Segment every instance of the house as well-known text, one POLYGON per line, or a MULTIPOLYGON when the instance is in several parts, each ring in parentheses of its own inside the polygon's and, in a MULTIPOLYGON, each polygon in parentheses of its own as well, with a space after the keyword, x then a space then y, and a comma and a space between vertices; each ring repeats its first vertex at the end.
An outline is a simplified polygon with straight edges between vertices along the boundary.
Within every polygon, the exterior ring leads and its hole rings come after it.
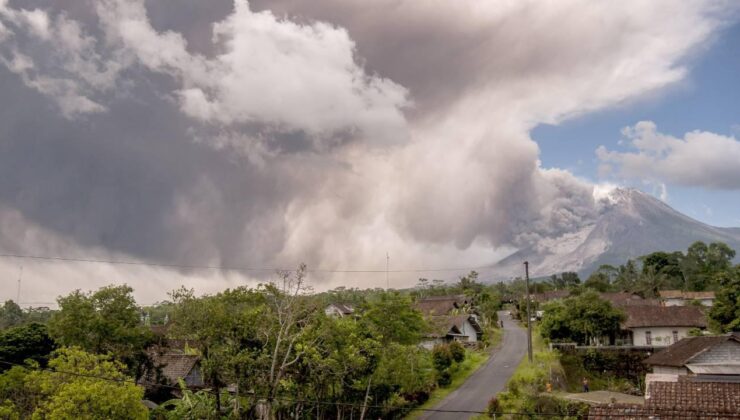
POLYGON ((560 299, 564 299, 570 296, 570 290, 553 290, 551 291, 544 291, 546 292, 532 294, 530 295, 532 300, 533 301, 541 303, 548 302, 554 300, 560 299))
POLYGON ((677 290, 664 290, 659 292, 661 300, 664 306, 684 306, 694 301, 700 302, 703 306, 712 307, 715 298, 715 294, 713 291, 693 292, 689 292, 677 290))
POLYGON ((178 351, 168 351, 163 353, 159 352, 152 352, 150 355, 154 369, 147 370, 139 381, 139 383, 144 385, 148 388, 156 388, 156 384, 163 384, 173 386, 177 386, 181 378, 188 388, 199 388, 205 385, 200 366, 200 356, 185 354, 178 351))
POLYGON ((622 335, 621 340, 625 345, 662 347, 668 346, 688 336, 691 329, 705 329, 707 325, 706 318, 701 309, 695 306, 626 306, 620 309, 626 314, 626 319, 622 324, 622 335))
POLYGON ((652 355, 644 361, 645 364, 651 366, 655 374, 690 375, 714 375, 725 378, 732 376, 740 378, 740 334, 729 334, 731 335, 687 337, 652 355))
POLYGON ((660 302, 655 299, 645 299, 636 294, 624 292, 603 292, 599 294, 600 298, 611 303, 611 305, 618 308, 622 308, 630 306, 660 306, 660 302))
POLYGON ((351 316, 354 312, 354 307, 350 305, 346 304, 338 303, 332 303, 325 308, 325 314, 328 316, 341 318, 347 316, 351 316))
POLYGON ((688 377, 673 377, 660 380, 646 380, 646 391, 644 405, 636 405, 614 404, 594 406, 589 409, 588 419, 596 420, 621 418, 622 419, 672 419, 676 418, 693 419, 738 419, 740 415, 740 382, 706 381, 688 377))
POLYGON ((428 297, 417 300, 415 307, 426 316, 434 316, 449 315, 457 312, 464 311, 473 303, 464 295, 453 295, 451 296, 442 296, 428 297))
POLYGON ((436 345, 452 341, 459 341, 463 343, 473 343, 478 342, 481 338, 483 331, 474 316, 467 314, 461 315, 451 315, 433 316, 426 318, 431 329, 424 337, 421 346, 425 348, 430 349, 436 345))

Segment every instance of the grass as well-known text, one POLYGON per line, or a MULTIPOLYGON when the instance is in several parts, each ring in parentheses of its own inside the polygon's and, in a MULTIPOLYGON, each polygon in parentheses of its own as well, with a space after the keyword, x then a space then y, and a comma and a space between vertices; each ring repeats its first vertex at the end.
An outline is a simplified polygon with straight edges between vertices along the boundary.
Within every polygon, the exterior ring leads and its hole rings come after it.
POLYGON ((418 409, 426 409, 433 408, 447 396, 461 386, 469 376, 484 364, 490 356, 489 350, 480 350, 478 351, 467 351, 465 360, 457 365, 457 369, 452 373, 452 381, 447 387, 435 389, 432 393, 427 401, 409 414, 406 418, 408 420, 419 418, 424 412, 418 409))

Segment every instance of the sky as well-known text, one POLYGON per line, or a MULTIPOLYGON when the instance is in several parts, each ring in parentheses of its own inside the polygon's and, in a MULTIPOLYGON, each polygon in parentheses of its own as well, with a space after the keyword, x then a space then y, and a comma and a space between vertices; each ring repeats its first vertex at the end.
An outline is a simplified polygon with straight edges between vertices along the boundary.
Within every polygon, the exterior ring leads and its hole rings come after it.
POLYGON ((738 109, 738 4, 730 1, 496 2, 362 0, 157 0, 0 0, 0 254, 55 257, 65 261, 0 257, 0 299, 17 298, 19 277, 21 303, 44 304, 71 290, 130 283, 140 304, 160 300, 181 284, 203 293, 270 280, 274 268, 292 268, 307 262, 313 287, 376 287, 413 285, 418 277, 456 277, 471 268, 489 265, 519 248, 563 238, 594 222, 603 210, 595 190, 629 185, 653 194, 699 221, 721 226, 740 226, 736 209, 740 203, 740 153, 738 109), (150 265, 79 262, 75 259, 138 262, 150 265))

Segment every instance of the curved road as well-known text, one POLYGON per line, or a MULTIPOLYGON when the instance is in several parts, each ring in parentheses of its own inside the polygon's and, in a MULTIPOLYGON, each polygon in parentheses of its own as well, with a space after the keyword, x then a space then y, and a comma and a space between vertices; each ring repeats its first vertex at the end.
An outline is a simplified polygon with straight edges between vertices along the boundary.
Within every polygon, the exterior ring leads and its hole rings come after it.
MULTIPOLYGON (((506 311, 499 311, 498 316, 504 323, 504 334, 500 349, 493 354, 484 366, 471 375, 458 389, 450 394, 433 409, 442 410, 460 410, 485 411, 489 400, 493 396, 504 390, 508 380, 527 352, 526 330, 522 328, 508 316, 506 311)), ((450 420, 468 418, 475 414, 459 413, 442 413, 427 412, 421 419, 444 420, 450 420)))

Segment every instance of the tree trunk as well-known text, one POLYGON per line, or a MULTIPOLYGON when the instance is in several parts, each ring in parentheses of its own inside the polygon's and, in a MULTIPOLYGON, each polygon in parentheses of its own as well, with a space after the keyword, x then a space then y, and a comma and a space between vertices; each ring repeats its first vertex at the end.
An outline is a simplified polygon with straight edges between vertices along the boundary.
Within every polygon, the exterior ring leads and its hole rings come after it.
POLYGON ((360 420, 364 420, 365 415, 368 401, 371 384, 372 377, 371 376, 368 380, 368 385, 367 385, 365 397, 363 401, 363 404, 360 416, 360 420))

